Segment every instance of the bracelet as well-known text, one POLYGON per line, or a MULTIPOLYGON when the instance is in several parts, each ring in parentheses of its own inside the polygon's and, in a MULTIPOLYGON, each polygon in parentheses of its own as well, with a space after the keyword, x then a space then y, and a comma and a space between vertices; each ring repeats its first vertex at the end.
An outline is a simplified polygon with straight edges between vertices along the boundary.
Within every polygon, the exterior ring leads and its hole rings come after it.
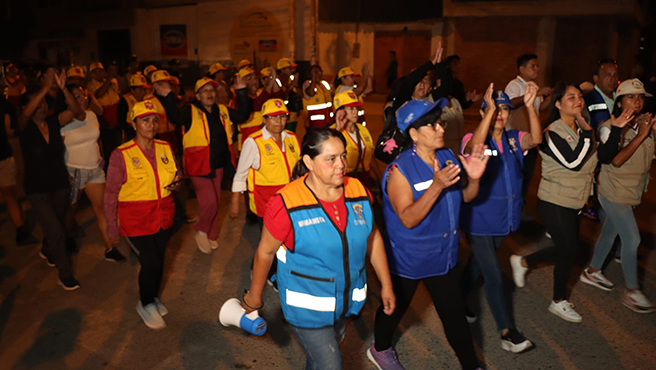
POLYGON ((243 298, 242 296, 242 301, 244 305, 248 308, 252 310, 259 310, 263 308, 264 307, 264 303, 263 303, 258 307, 253 307, 248 304, 245 299, 245 295, 249 292, 247 291, 245 291, 243 298))

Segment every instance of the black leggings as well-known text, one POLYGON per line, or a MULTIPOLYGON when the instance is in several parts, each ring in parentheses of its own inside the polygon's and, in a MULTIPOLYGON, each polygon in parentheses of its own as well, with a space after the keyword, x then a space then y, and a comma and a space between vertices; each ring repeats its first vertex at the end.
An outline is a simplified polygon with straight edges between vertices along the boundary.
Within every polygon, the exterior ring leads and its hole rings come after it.
POLYGON ((385 350, 391 347, 394 332, 410 303, 421 280, 430 294, 437 312, 442 322, 443 328, 449 343, 455 352, 464 370, 475 369, 479 367, 469 326, 466 320, 464 301, 462 297, 459 268, 455 268, 444 275, 415 280, 402 277, 392 274, 391 277, 396 298, 396 308, 390 317, 383 312, 384 308, 382 304, 376 313, 375 324, 375 350, 380 351, 385 350))
POLYGON ((535 265, 547 263, 555 263, 553 275, 553 300, 556 301, 567 299, 567 286, 571 273, 572 268, 576 257, 579 229, 578 209, 567 208, 538 199, 538 211, 549 233, 551 234, 554 246, 548 247, 534 253, 524 258, 529 267, 534 267, 535 265))
POLYGON ((138 279, 139 283, 139 290, 141 303, 145 306, 154 302, 154 298, 158 298, 163 274, 164 258, 165 249, 169 239, 171 229, 164 230, 160 229, 156 234, 143 236, 129 237, 129 239, 139 252, 139 259, 141 268, 138 279))

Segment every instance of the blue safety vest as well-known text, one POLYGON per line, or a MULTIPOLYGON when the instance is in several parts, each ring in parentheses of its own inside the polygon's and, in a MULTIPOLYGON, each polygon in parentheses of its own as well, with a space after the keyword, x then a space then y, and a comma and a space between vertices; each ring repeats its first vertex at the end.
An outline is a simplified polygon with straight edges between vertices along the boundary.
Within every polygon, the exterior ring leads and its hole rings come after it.
POLYGON ((486 144, 492 153, 487 164, 486 169, 480 181, 478 196, 471 202, 463 204, 461 212, 460 225, 463 232, 481 236, 504 236, 518 228, 521 220, 521 210, 523 206, 522 190, 523 176, 522 170, 523 162, 523 155, 520 144, 518 130, 508 130, 502 134, 502 142, 503 154, 491 135, 487 135, 486 144))
MULTIPOLYGON (((388 192, 387 183, 388 177, 393 166, 397 168, 411 186, 413 194, 413 200, 417 201, 432 183, 434 170, 415 153, 411 150, 405 150, 389 165, 385 173, 382 184, 383 196, 383 208, 386 228, 384 236, 388 258, 389 269, 391 273, 411 279, 419 279, 432 276, 444 275, 455 266, 457 262, 459 237, 458 230, 460 207, 462 200, 462 185, 461 181, 442 191, 426 217, 416 226, 411 229, 406 228, 400 221, 389 200, 388 192)), ((450 149, 444 148, 436 150, 436 155, 440 168, 452 163, 458 165, 458 161, 450 149)))
POLYGON ((599 92, 595 88, 587 93, 584 97, 585 103, 591 118, 590 124, 594 131, 595 132, 600 125, 611 118, 611 114, 613 107, 608 107, 605 101, 599 92))
POLYGON ((334 210, 325 210, 316 196, 305 183, 307 175, 292 182, 279 191, 292 224, 294 247, 289 249, 282 246, 277 253, 278 263, 278 284, 280 301, 286 320, 292 325, 305 328, 317 328, 333 325, 337 319, 358 314, 364 305, 367 295, 365 259, 367 250, 367 241, 373 226, 373 217, 370 198, 365 188, 357 179, 344 177, 344 199, 347 210, 347 226, 343 234, 338 228, 327 213, 334 210))

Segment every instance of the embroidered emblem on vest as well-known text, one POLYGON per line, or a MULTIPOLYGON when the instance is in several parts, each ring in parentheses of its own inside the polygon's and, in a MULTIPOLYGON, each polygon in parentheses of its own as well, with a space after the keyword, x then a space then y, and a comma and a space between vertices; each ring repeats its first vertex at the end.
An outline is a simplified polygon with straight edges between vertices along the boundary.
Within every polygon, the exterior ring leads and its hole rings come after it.
POLYGON ((161 160, 164 164, 168 164, 169 162, 169 160, 167 156, 165 155, 167 154, 162 154, 161 156, 161 160))
POLYGON ((266 144, 265 147, 265 149, 268 155, 272 155, 273 154, 273 150, 270 144, 266 144))
POLYGON ((445 162, 445 166, 453 165, 453 161, 452 160, 448 160, 445 162))
POLYGON ((293 153, 295 152, 295 149, 292 143, 289 143, 288 146, 290 151, 293 153))
POLYGON ((135 169, 139 169, 141 167, 141 163, 139 159, 140 158, 134 157, 132 159, 132 163, 135 169))
POLYGON ((509 144, 512 151, 515 152, 518 150, 516 140, 515 138, 509 138, 509 144))

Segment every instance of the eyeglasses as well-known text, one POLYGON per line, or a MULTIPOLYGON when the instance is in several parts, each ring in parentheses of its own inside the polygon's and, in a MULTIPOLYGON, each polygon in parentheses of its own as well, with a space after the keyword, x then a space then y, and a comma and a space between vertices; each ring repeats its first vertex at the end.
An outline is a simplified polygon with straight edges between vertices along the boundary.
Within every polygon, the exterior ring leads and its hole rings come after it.
POLYGON ((265 116, 266 119, 276 122, 280 122, 288 118, 288 114, 280 114, 282 115, 270 116, 265 116))

